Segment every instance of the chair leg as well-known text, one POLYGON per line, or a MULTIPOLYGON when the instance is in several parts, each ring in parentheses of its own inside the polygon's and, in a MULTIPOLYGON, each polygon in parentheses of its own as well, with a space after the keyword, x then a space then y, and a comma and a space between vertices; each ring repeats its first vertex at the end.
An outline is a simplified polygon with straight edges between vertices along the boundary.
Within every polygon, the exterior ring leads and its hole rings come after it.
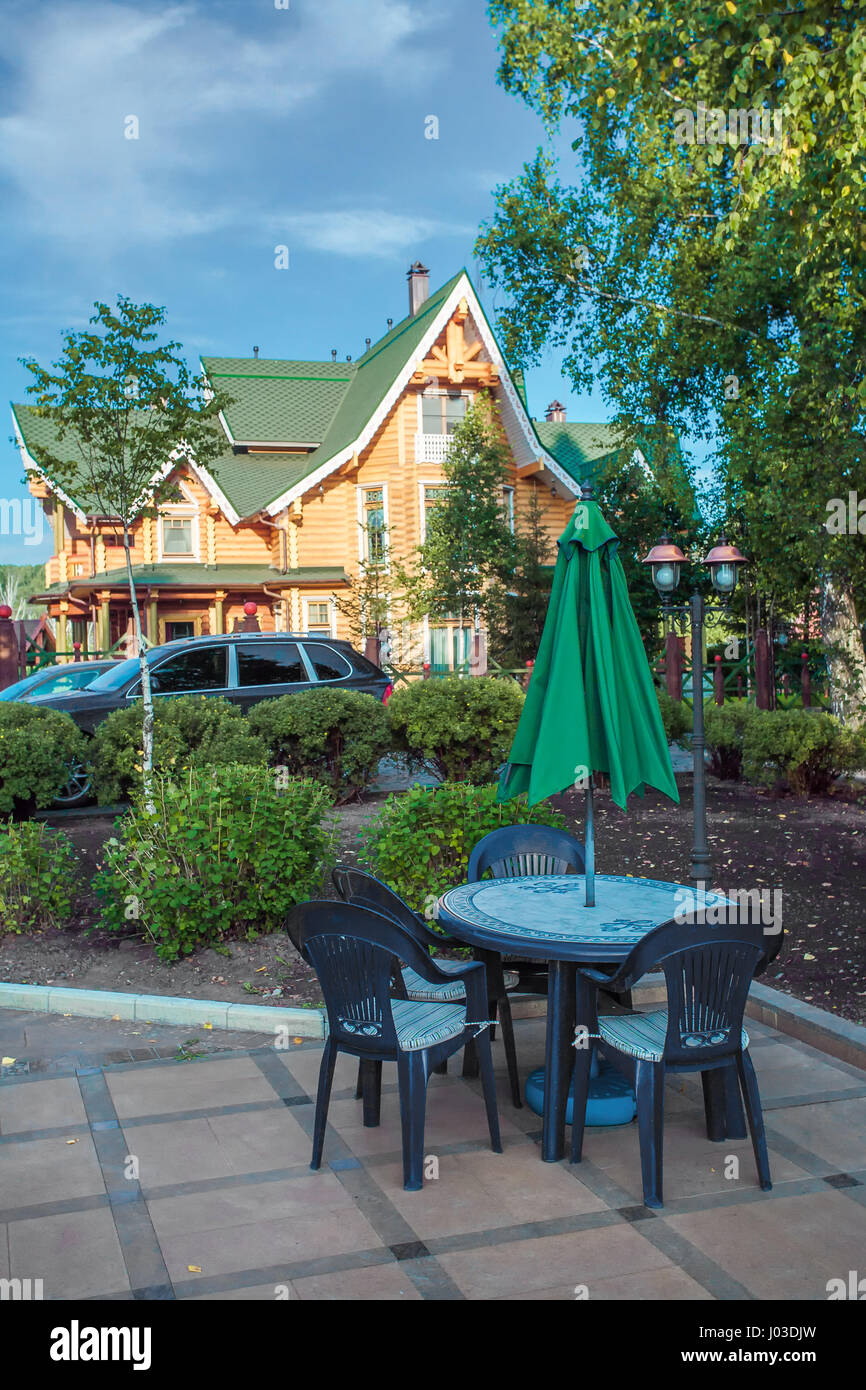
POLYGON ((494 1074, 490 1041, 486 1030, 482 1030, 476 1041, 478 1053, 482 1085, 492 1150, 497 1153, 503 1153, 499 1125, 494 1074))
POLYGON ((364 1059, 359 1066, 362 1076, 363 1100, 363 1127, 377 1127, 380 1123, 382 1076, 382 1061, 364 1059))
POLYGON ((320 1169, 328 1113, 330 1096, 337 1052, 336 1046, 329 1038, 324 1047, 319 1076, 315 1116, 311 1168, 315 1170, 320 1169))
POLYGON ((360 1099, 363 1095, 363 1069, 364 1065, 363 1060, 359 1060, 359 1062, 355 1095, 355 1099, 360 1099))
POLYGON ((585 1048, 576 1048, 573 1095, 573 1112, 571 1158, 571 1163, 579 1163, 582 1158, 582 1145, 584 1136, 586 1109, 587 1105, 594 1045, 585 1048))
POLYGON ((502 1036, 512 1097, 512 1103, 515 1108, 523 1108, 520 1081, 510 1002, 504 993, 498 1001, 499 1007, 502 1036))
POLYGON ((725 1093, 722 1074, 719 1068, 701 1072, 707 1136, 711 1142, 723 1142, 726 1137, 725 1114, 725 1093))
POLYGON ((426 1078, 423 1053, 417 1052, 402 1052, 398 1058, 398 1077, 400 1097, 404 1183, 404 1190, 417 1191, 423 1187, 423 1153, 426 1099, 426 1078))
POLYGON ((431 1069, 436 1074, 447 1075, 448 1071, 448 1059, 446 1059, 431 1069))
POLYGON ((772 1186, 765 1132, 763 1122, 762 1109, 755 1070, 748 1050, 744 1050, 737 1056, 737 1069, 743 1096, 761 1189, 767 1191, 771 1190, 772 1186))
POLYGON ((637 1115, 644 1200, 645 1205, 652 1208, 662 1208, 663 1125, 664 1119, 664 1064, 638 1061, 636 1065, 635 1084, 637 1100, 637 1115))

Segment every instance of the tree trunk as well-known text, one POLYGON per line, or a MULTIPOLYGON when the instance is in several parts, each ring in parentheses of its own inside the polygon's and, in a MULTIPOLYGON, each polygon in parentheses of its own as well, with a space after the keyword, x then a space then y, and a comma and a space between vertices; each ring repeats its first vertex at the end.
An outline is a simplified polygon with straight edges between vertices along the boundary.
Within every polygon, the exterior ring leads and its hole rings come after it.
POLYGON ((821 618, 822 640, 829 674, 831 710, 847 724, 860 725, 866 714, 866 660, 851 583, 845 578, 833 575, 825 575, 821 597, 821 618))
POLYGON ((139 649, 142 689, 143 713, 143 751, 142 774, 144 801, 149 814, 155 814, 155 805, 153 801, 153 748, 154 710, 149 672, 130 556, 130 543, 128 529, 124 526, 124 548, 134 628, 139 649))

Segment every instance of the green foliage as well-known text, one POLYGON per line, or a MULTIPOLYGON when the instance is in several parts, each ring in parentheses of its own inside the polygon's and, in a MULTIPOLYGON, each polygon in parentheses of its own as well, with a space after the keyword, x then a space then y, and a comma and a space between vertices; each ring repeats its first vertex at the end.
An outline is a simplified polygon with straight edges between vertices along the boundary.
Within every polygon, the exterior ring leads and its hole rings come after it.
POLYGON ((17 825, 8 821, 0 830, 0 933, 20 933, 60 926, 70 918, 79 870, 79 865, 71 840, 62 832, 51 830, 42 822, 26 822, 17 825))
POLYGON ((500 31, 502 85, 577 138, 561 172, 542 151, 496 194, 497 211, 476 245, 487 278, 504 296, 500 324, 508 359, 527 367, 552 345, 565 351, 565 371, 576 391, 602 390, 628 438, 638 439, 648 423, 717 442, 717 488, 708 503, 751 560, 749 603, 791 618, 801 613, 820 580, 822 624, 835 700, 854 717, 866 698, 866 664, 859 630, 866 598, 866 547, 837 516, 851 489, 863 495, 866 365, 866 241, 863 237, 866 33, 860 4, 792 6, 770 13, 761 0, 740 0, 711 8, 697 25, 678 0, 640 7, 610 0, 584 7, 575 0, 491 0, 491 18, 500 31), (772 118, 769 140, 753 134, 751 110, 772 118), (687 128, 703 105, 707 132, 687 128), (717 134, 715 113, 727 117, 727 129, 717 134))
POLYGON ((489 594, 485 617, 487 625, 490 657, 507 669, 513 669, 535 659, 543 630, 552 584, 552 565, 555 558, 555 548, 546 526, 546 511, 541 502, 541 487, 533 486, 530 490, 526 508, 515 517, 515 564, 506 590, 495 590, 489 594))
POLYGON ((488 606, 502 604, 506 580, 511 577, 517 560, 516 544, 505 509, 503 489, 509 478, 510 453, 495 400, 481 392, 451 436, 443 470, 445 481, 442 498, 427 512, 425 541, 416 552, 417 565, 412 573, 400 569, 400 582, 405 591, 407 609, 411 617, 456 613, 468 620, 476 610, 486 615, 488 606))
POLYGON ((261 702, 252 708, 249 715, 249 727, 266 744, 271 765, 286 767, 291 775, 311 777, 328 785, 341 801, 358 795, 375 779, 379 761, 388 751, 390 744, 389 722, 386 707, 371 695, 356 691, 334 688, 312 690, 261 702))
POLYGON ((395 750, 406 755, 411 763, 431 768, 446 782, 466 781, 478 785, 491 781, 508 757, 523 704, 523 693, 513 680, 484 677, 466 679, 452 676, 415 682, 396 690, 387 706, 395 750))
POLYGON ((565 818, 545 802, 529 808, 524 796, 502 804, 496 802, 496 785, 473 786, 463 783, 446 783, 436 788, 413 788, 403 794, 389 796, 378 816, 360 832, 362 860, 417 911, 427 910, 442 892, 465 881, 469 857, 476 843, 487 833, 502 826, 523 823, 539 823, 566 829, 565 818))
POLYGON ((45 707, 17 701, 0 702, 0 814, 49 806, 68 781, 70 767, 74 762, 86 760, 87 741, 68 714, 45 707))
MULTIPOLYGON (((187 695, 156 700, 154 735, 154 767, 161 772, 180 771, 187 766, 205 766, 230 762, 265 766, 268 752, 263 741, 256 736, 239 708, 224 698, 187 695)), ((113 711, 97 728, 90 752, 94 791, 100 804, 105 805, 129 798, 140 784, 142 765, 142 713, 140 701, 113 711)))
POLYGON ((656 694, 665 734, 668 743, 679 743, 683 737, 692 731, 692 713, 688 706, 682 701, 676 701, 671 698, 665 689, 656 686, 656 694))
POLYGON ((866 731, 846 727, 830 714, 800 710, 757 711, 747 723, 743 740, 743 768, 749 780, 771 784, 782 777, 795 795, 828 795, 839 776, 866 768, 866 731))
POLYGON ((745 700, 726 700, 722 707, 707 701, 704 711, 706 746, 710 754, 710 770, 717 776, 724 779, 740 780, 743 770, 743 747, 745 732, 758 713, 754 705, 745 700))
POLYGON ((333 830, 327 813, 332 802, 326 789, 315 781, 294 780, 281 790, 269 769, 238 766, 192 769, 178 782, 160 773, 154 778, 154 814, 149 814, 142 797, 116 825, 116 835, 106 843, 105 863, 93 883, 103 902, 103 923, 109 930, 128 931, 137 924, 149 938, 160 958, 173 961, 205 946, 217 947, 232 939, 249 940, 280 929, 290 908, 320 891, 327 868, 333 863, 333 830))
POLYGON ((32 605, 27 602, 27 595, 44 587, 45 581, 45 569, 43 564, 0 564, 0 602, 8 604, 13 609, 12 616, 13 620, 39 618, 44 616, 44 609, 36 605, 32 605))

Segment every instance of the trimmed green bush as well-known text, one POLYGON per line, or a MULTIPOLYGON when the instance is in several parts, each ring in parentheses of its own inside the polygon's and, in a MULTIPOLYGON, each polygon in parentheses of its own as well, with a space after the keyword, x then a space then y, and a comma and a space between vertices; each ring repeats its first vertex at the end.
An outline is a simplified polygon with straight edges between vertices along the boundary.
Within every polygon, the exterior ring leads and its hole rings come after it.
MULTIPOLYGON (((186 766, 237 763, 265 766, 267 759, 266 746, 252 732, 242 711, 225 698, 187 695, 155 700, 154 769, 160 772, 182 771, 186 766)), ((142 706, 139 700, 114 711, 98 726, 92 742, 89 760, 93 774, 93 789, 99 804, 104 805, 128 799, 136 793, 141 784, 142 752, 142 706)))
POLYGON ((719 706, 712 702, 706 703, 704 711, 706 746, 710 754, 710 770, 717 776, 724 779, 740 780, 743 770, 743 746, 745 731, 758 712, 755 706, 744 700, 730 700, 719 706))
POLYGON ((665 689, 657 687, 656 694, 665 734, 668 743, 679 743, 684 736, 692 731, 692 713, 689 707, 682 701, 675 701, 665 689))
POLYGON ((361 859, 416 910, 426 910, 442 892, 465 881, 471 850, 482 837, 500 826, 531 822, 566 828, 565 817, 545 802, 529 808, 524 796, 500 805, 496 799, 497 785, 474 786, 461 781, 432 788, 415 787, 404 793, 389 796, 379 814, 359 832, 362 846, 361 859))
POLYGON ((455 676, 414 682, 395 691, 388 705, 394 748, 405 756, 411 764, 431 769, 447 782, 469 782, 476 785, 489 784, 507 758, 513 741, 524 697, 516 682, 485 677, 465 679, 455 676))
POLYGON ((334 831, 328 814, 332 797, 318 781, 296 779, 281 789, 270 769, 235 766, 190 769, 177 780, 160 773, 154 779, 155 816, 149 814, 140 799, 116 825, 116 834, 107 841, 105 863, 94 879, 95 890, 103 902, 102 915, 106 929, 128 932, 137 923, 162 959, 175 960, 199 949, 235 939, 249 940, 282 928, 290 907, 320 892, 325 873, 333 862, 334 831))
POLYGON ((749 780, 770 785, 781 778, 786 781, 791 791, 798 795, 827 795, 840 775, 866 768, 866 730, 844 726, 832 715, 822 712, 811 713, 804 710, 782 711, 757 711, 746 726, 743 743, 743 769, 749 780))
POLYGON ((87 740, 67 713, 18 701, 0 702, 0 814, 20 813, 49 806, 68 781, 71 765, 87 758, 87 740))
POLYGON ((390 749, 390 734, 387 710, 378 699, 362 692, 335 688, 311 690, 260 702, 249 711, 249 727, 266 745, 269 761, 273 767, 285 767, 290 775, 310 777, 327 784, 341 802, 357 796, 375 780, 379 761, 390 749))
POLYGON ((50 829, 43 823, 30 821, 19 824, 8 822, 0 828, 0 933, 18 933, 60 926, 70 919, 80 866, 73 845, 65 834, 50 829))

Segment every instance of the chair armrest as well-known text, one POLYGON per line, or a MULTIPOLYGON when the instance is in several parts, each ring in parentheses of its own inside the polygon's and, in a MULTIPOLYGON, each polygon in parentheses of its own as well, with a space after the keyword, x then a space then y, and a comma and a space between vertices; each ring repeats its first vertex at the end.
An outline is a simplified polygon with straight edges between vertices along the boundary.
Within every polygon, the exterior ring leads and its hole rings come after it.
POLYGON ((592 967, 579 967, 579 972, 584 978, 601 987, 612 989, 618 992, 625 992, 634 982, 633 977, 624 971, 621 964, 609 973, 592 967))

